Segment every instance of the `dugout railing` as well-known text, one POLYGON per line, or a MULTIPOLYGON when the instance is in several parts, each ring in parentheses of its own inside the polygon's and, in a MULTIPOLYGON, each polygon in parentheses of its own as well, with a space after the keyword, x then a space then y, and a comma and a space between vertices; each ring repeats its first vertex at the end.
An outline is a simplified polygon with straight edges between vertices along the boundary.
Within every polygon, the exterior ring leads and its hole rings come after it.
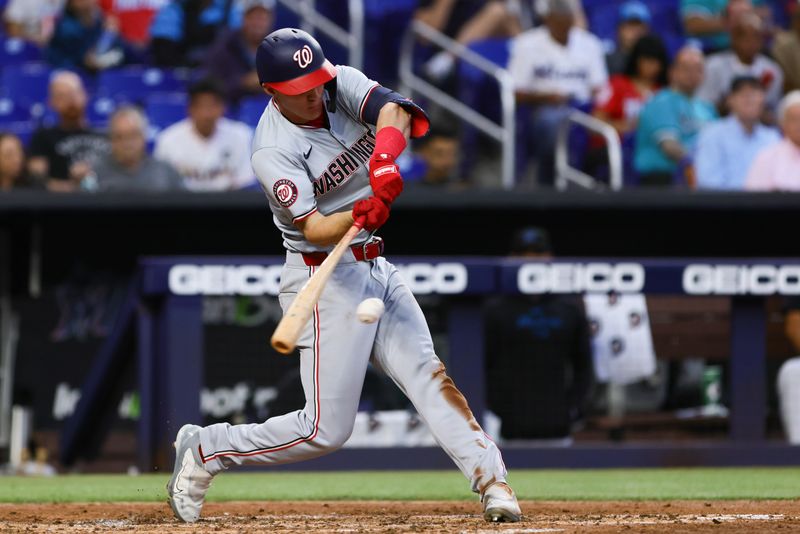
POLYGON ((403 90, 410 95, 419 94, 432 101, 473 126, 500 144, 501 150, 501 186, 506 189, 512 189, 515 184, 516 118, 516 106, 513 80, 506 69, 490 61, 421 21, 412 21, 403 39, 400 58, 400 80, 403 90), (497 123, 445 92, 414 72, 414 62, 415 46, 419 40, 425 40, 450 53, 461 61, 468 63, 496 81, 500 89, 501 121, 497 123))

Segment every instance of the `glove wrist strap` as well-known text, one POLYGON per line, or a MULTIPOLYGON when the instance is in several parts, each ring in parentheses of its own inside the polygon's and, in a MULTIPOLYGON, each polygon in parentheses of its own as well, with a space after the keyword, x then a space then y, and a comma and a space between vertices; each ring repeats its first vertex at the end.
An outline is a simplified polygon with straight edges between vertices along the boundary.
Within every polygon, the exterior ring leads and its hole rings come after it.
POLYGON ((373 158, 383 158, 388 157, 394 160, 403 152, 407 145, 405 137, 398 128, 391 126, 385 126, 377 132, 376 136, 375 147, 373 151, 373 158))

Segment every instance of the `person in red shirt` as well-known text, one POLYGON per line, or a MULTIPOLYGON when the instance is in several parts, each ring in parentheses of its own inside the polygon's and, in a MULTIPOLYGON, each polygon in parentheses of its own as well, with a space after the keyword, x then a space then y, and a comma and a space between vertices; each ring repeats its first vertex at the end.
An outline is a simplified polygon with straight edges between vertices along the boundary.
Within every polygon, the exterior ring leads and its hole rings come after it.
POLYGON ((612 76, 607 87, 599 96, 593 113, 596 117, 609 123, 617 130, 623 139, 636 129, 641 108, 656 91, 667 84, 668 55, 664 44, 657 36, 648 35, 639 39, 632 50, 624 73, 612 76))
POLYGON ((149 27, 156 12, 167 4, 171 0, 100 0, 100 6, 107 15, 115 17, 118 21, 120 34, 126 41, 139 47, 145 47, 149 41, 149 27))
MULTIPOLYGON (((618 132, 622 141, 625 182, 627 185, 633 176, 632 159, 634 137, 640 111, 649 98, 659 89, 667 85, 668 54, 664 45, 660 38, 654 35, 645 35, 637 41, 630 53, 623 73, 614 75, 610 78, 607 86, 598 94, 592 114, 596 117, 612 125, 618 132)), ((599 136, 591 136, 589 143, 589 147, 585 162, 585 171, 594 176, 603 173, 602 168, 609 163, 604 139, 599 136)))

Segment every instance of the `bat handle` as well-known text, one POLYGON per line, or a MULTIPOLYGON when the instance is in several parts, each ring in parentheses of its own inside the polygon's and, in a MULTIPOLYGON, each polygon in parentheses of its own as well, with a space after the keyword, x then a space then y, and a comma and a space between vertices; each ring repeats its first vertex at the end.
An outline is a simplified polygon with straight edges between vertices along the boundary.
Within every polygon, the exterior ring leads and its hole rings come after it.
POLYGON ((366 221, 366 217, 362 215, 362 216, 359 217, 354 221, 353 226, 357 227, 360 231, 363 227, 366 221))

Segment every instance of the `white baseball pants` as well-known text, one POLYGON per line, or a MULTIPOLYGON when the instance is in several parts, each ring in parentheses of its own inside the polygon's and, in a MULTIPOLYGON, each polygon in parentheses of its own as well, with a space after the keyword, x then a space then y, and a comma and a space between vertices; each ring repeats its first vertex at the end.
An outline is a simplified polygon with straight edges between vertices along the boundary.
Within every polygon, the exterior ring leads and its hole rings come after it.
MULTIPOLYGON (((381 257, 371 261, 356 261, 348 250, 331 277, 299 341, 302 380, 306 401, 303 410, 271 418, 260 424, 231 425, 224 423, 207 426, 200 431, 202 458, 208 471, 215 474, 233 465, 250 464, 281 464, 306 460, 335 451, 345 443, 352 431, 368 361, 383 370, 410 399, 440 445, 469 480, 473 491, 480 492, 493 482, 505 480, 506 472, 499 449, 485 434, 473 416, 463 396, 456 388, 436 354, 424 316, 417 302, 394 266, 381 257), (354 314, 360 301, 371 297, 382 298, 386 309, 381 319, 373 324, 361 324, 354 314)), ((280 301, 284 313, 299 290, 316 268, 306 266, 300 254, 287 253, 287 261, 282 271, 280 301)))

